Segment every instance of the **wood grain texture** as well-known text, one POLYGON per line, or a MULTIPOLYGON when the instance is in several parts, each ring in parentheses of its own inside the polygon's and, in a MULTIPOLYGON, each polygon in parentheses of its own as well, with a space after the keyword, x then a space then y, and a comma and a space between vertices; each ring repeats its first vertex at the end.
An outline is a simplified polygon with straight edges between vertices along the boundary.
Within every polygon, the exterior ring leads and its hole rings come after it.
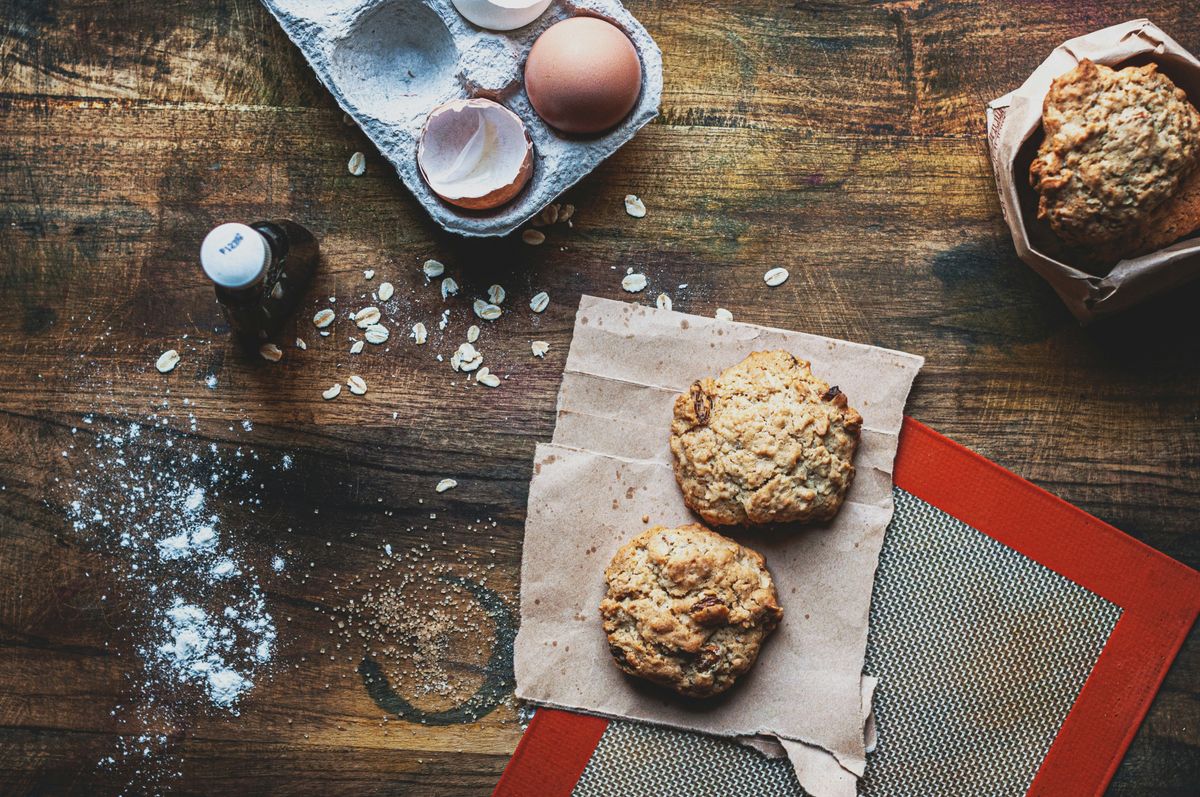
MULTIPOLYGON (((337 613, 369 589, 385 545, 433 545, 445 568, 475 575, 514 609, 532 448, 549 436, 575 305, 581 292, 621 299, 620 276, 632 265, 651 278, 644 302, 665 290, 678 310, 707 314, 725 306, 739 319, 914 351, 928 358, 908 406, 912 416, 1189 565, 1200 566, 1200 328, 1194 322, 1198 285, 1086 330, 1077 326, 1049 288, 1016 258, 1001 216, 983 143, 983 104, 1017 86, 1054 46, 1075 34, 1146 15, 1191 50, 1200 52, 1200 24, 1192 2, 818 2, 631 0, 627 4, 663 46, 666 78, 662 116, 564 198, 578 207, 573 230, 555 226, 546 245, 455 239, 436 228, 359 131, 343 123, 342 114, 263 7, 251 0, 108 3, 102 0, 0 0, 0 702, 0 792, 99 794, 121 788, 129 772, 96 769, 125 728, 111 712, 127 699, 136 643, 126 632, 129 605, 109 554, 81 543, 66 519, 63 488, 94 456, 81 441, 157 410, 173 417, 138 450, 155 461, 190 447, 253 448, 252 485, 225 494, 220 510, 253 562, 288 549, 289 570, 263 579, 281 629, 275 674, 248 697, 236 722, 213 711, 187 716, 171 746, 181 759, 174 794, 483 794, 493 785, 521 732, 511 700, 474 722, 436 726, 390 720, 363 688, 357 649, 318 653, 338 636, 337 613), (196 263, 197 243, 216 222, 289 216, 306 223, 322 240, 323 269, 295 329, 310 345, 274 366, 235 350, 196 263), (341 311, 368 302, 364 268, 396 284, 391 342, 353 357, 345 318, 322 340, 307 318, 332 295, 341 311), (494 392, 468 385, 433 356, 450 353, 471 320, 470 300, 496 281, 508 289, 510 313, 485 328, 479 345, 504 383, 494 392), (463 292, 446 305, 418 271, 428 256, 444 261, 463 292), (355 372, 367 379, 369 394, 323 402, 320 391, 355 372), (184 359, 167 378, 152 369, 156 356, 174 346, 184 359), (650 213, 636 222, 622 212, 625 193, 641 195, 650 213), (404 336, 415 320, 431 327, 430 345, 415 348, 404 336), (792 270, 788 283, 768 290, 761 274, 777 264, 792 270), (351 178, 345 162, 357 150, 367 153, 367 175, 351 178), (532 314, 526 302, 539 289, 552 296, 546 314, 532 314), (528 354, 533 338, 552 344, 544 362, 528 354), (460 487, 438 496, 431 487, 447 475, 460 487), (445 337, 435 327, 444 305, 452 314, 445 337), (286 452, 295 462, 286 474, 271 466, 286 452)), ((1184 793, 1200 781, 1200 636, 1192 633, 1109 791, 1116 795, 1184 793)), ((494 636, 455 659, 467 682, 484 681, 494 636)), ((423 708, 440 712, 454 701, 425 699, 423 708)))

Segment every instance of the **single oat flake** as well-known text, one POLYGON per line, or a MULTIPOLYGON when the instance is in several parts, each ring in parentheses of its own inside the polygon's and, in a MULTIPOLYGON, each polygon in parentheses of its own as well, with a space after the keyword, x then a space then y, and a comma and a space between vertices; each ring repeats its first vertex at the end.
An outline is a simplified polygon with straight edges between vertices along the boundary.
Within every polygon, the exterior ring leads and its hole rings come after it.
POLYGON ((476 380, 478 383, 488 387, 494 388, 499 386, 501 380, 495 375, 490 373, 488 367, 482 367, 476 374, 476 380))
POLYGON ((544 358, 550 347, 548 342, 537 340, 531 342, 531 349, 532 353, 535 357, 544 358))
POLYGON ((480 333, 480 328, 476 325, 471 325, 466 332, 467 342, 474 344, 478 340, 480 333))
POLYGON ((493 304, 498 305, 502 304, 507 296, 505 290, 500 284, 493 284, 488 289, 487 293, 489 301, 493 304))
POLYGON ((367 269, 363 271, 364 279, 367 280, 372 280, 375 275, 375 269, 367 269))
POLYGON ((427 259, 423 264, 422 269, 426 277, 431 280, 440 276, 444 273, 445 267, 441 262, 433 259, 427 259))
POLYGON ((155 364, 156 369, 161 373, 167 373, 173 370, 180 360, 180 356, 176 349, 169 349, 161 354, 155 364))
POLYGON ((576 209, 573 204, 564 204, 561 209, 558 215, 558 221, 564 223, 568 222, 573 216, 576 209))
POLYGON ((522 234, 522 239, 524 243, 533 246, 537 246, 542 244, 545 242, 546 238, 545 234, 535 229, 527 229, 522 234))
POLYGON ((295 340, 295 345, 297 349, 303 350, 307 350, 307 345, 305 341, 301 338, 297 337, 295 340))
POLYGON ((282 359, 283 353, 281 349, 274 343, 266 343, 261 346, 259 350, 260 355, 266 360, 270 362, 278 362, 282 359))
POLYGON ((473 305, 474 312, 479 318, 489 321, 493 321, 499 318, 502 314, 502 310, 499 306, 477 299, 473 305))
POLYGON ((439 481, 435 488, 436 493, 443 493, 457 486, 457 480, 446 478, 439 481))
POLYGON ((412 327, 411 336, 417 345, 421 345, 425 343, 427 339, 427 331, 425 326, 422 322, 417 322, 412 327))
POLYGON ((531 298, 530 305, 531 310, 536 313, 542 313, 548 306, 550 300, 548 294, 544 291, 538 293, 531 298))
POLYGON ((457 284, 454 279, 450 277, 446 277, 441 284, 441 293, 443 300, 447 299, 450 296, 456 295, 459 289, 457 284))
POLYGON ((721 320, 730 321, 734 320, 731 312, 724 308, 717 308, 714 317, 721 320))
POLYGON ((394 295, 394 287, 392 283, 385 281, 380 284, 377 291, 378 300, 385 302, 389 300, 394 295))
POLYGON ((789 273, 785 268, 779 267, 768 270, 764 275, 764 281, 768 286, 775 287, 784 283, 789 277, 789 273))
POLYGON ((381 317, 381 313, 378 308, 373 306, 361 309, 352 317, 359 328, 364 329, 378 323, 381 317))
POLYGON ((355 152, 348 161, 348 170, 351 175, 356 176, 361 176, 365 173, 366 167, 366 158, 363 152, 355 152))
POLYGON ((360 376, 356 375, 352 375, 347 380, 347 385, 352 393, 356 395, 364 395, 367 391, 367 386, 364 379, 360 376))
POLYGON ((664 293, 660 293, 656 300, 656 305, 659 309, 668 310, 668 311, 673 309, 672 301, 668 295, 664 293))
POLYGON ((637 218, 643 218, 646 214, 646 209, 645 205, 641 199, 635 195, 629 194, 624 199, 624 203, 627 214, 632 217, 637 218))
POLYGON ((386 327, 377 323, 366 328, 364 335, 367 342, 376 345, 382 344, 388 340, 390 333, 386 327))
POLYGON ((622 280, 621 285, 624 290, 631 293, 639 293, 647 287, 647 279, 645 275, 640 273, 632 273, 626 275, 622 280))
POLYGON ((331 400, 335 398, 340 394, 342 387, 340 383, 336 383, 322 393, 323 400, 331 400))
POLYGON ((364 341, 360 340, 354 342, 350 348, 350 354, 360 354, 364 347, 364 341))
POLYGON ((333 310, 328 308, 324 308, 316 313, 313 318, 313 322, 316 327, 320 329, 328 327, 335 319, 335 314, 333 310))

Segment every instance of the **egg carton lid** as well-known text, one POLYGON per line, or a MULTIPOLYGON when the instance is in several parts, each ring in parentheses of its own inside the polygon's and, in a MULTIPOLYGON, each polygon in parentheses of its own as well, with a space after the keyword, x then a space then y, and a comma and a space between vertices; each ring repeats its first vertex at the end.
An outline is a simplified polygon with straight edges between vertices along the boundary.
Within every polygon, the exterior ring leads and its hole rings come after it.
POLYGON ((520 29, 502 32, 484 30, 468 22, 448 0, 262 0, 338 103, 358 124, 437 223, 449 231, 468 236, 501 236, 512 232, 599 165, 657 115, 662 93, 662 55, 650 34, 618 0, 556 0, 536 21, 520 29), (566 135, 551 128, 533 110, 523 84, 524 61, 535 40, 545 29, 564 19, 580 15, 600 17, 614 24, 629 36, 642 62, 642 84, 638 102, 619 125, 599 135, 584 137, 566 135), (528 185, 509 203, 488 211, 466 211, 440 200, 422 179, 416 157, 419 135, 429 112, 447 101, 477 97, 492 99, 518 114, 534 143, 534 171, 528 185))

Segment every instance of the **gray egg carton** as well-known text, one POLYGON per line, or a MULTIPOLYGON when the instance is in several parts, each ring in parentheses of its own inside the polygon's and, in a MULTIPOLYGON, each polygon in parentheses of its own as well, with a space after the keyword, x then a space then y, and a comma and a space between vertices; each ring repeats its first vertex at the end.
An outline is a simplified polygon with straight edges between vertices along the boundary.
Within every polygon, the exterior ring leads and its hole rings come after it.
POLYGON ((344 110, 353 117, 437 223, 449 231, 469 236, 499 236, 513 231, 600 164, 657 115, 662 91, 662 53, 644 27, 616 0, 557 0, 532 24, 513 31, 495 32, 478 28, 461 16, 449 0, 262 0, 344 110), (616 25, 630 37, 642 61, 642 88, 636 106, 618 126, 597 136, 583 137, 560 133, 543 122, 532 108, 523 85, 524 61, 535 40, 546 28, 565 18, 582 15, 600 17, 616 25), (476 97, 490 98, 509 108, 524 121, 534 145, 534 170, 530 182, 513 201, 490 211, 465 211, 443 201, 432 192, 421 177, 416 160, 418 138, 429 112, 446 101, 476 97))

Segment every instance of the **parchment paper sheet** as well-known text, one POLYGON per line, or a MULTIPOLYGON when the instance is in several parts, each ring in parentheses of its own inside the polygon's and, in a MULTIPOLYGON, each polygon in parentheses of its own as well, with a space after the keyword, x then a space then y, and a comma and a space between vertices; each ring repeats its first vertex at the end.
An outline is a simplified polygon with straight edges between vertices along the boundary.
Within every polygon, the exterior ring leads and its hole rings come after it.
POLYGON ((1040 129, 1043 101, 1052 81, 1086 58, 1112 67, 1132 59, 1155 61, 1200 107, 1200 62, 1167 34, 1144 18, 1106 28, 1068 41, 1053 51, 1020 88, 989 103, 986 110, 989 150, 1003 212, 1019 257, 1049 282, 1076 317, 1083 322, 1121 310, 1200 275, 1200 238, 1191 238, 1144 256, 1118 262, 1106 276, 1096 276, 1039 250, 1031 239, 1030 225, 1036 222, 1036 206, 1028 176, 1028 151, 1022 152, 1023 144, 1040 129))
POLYGON ((683 314, 584 296, 581 301, 559 398, 558 419, 552 443, 538 446, 530 494, 522 565, 521 622, 514 653, 518 697, 534 702, 729 736, 762 735, 797 741, 858 777, 865 767, 864 726, 871 698, 862 676, 872 584, 884 531, 892 515, 891 473, 906 396, 924 359, 913 355, 805 334, 683 314), (605 589, 603 571, 619 546, 652 524, 676 525, 697 520, 685 506, 671 469, 668 441, 674 396, 700 377, 716 374, 756 350, 783 348, 812 361, 814 372, 844 390, 865 419, 855 478, 845 506, 833 522, 765 535, 734 534, 764 555, 777 585, 785 616, 751 673, 726 694, 710 701, 690 701, 624 676, 611 661, 597 611, 605 589))

